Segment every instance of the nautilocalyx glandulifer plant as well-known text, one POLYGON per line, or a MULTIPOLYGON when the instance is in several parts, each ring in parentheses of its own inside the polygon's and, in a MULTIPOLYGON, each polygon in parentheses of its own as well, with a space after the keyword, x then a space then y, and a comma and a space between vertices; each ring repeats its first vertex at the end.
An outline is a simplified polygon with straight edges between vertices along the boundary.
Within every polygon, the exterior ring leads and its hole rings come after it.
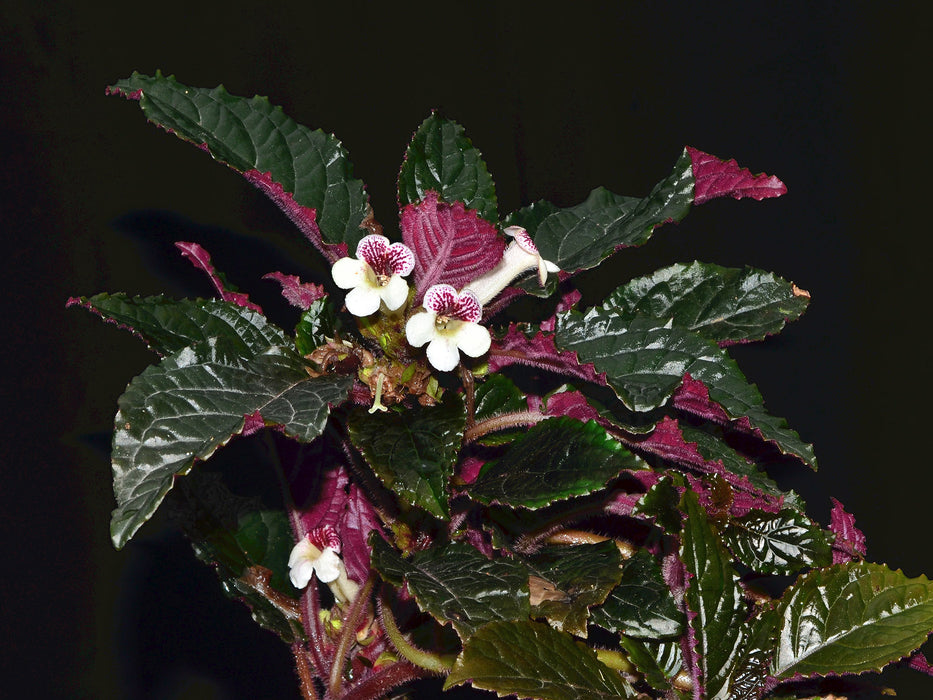
POLYGON ((764 340, 804 313, 810 294, 770 272, 688 260, 621 284, 605 298, 585 307, 573 277, 642 245, 664 224, 681 221, 692 208, 716 197, 767 199, 785 194, 783 182, 687 146, 664 178, 645 196, 622 196, 598 187, 579 205, 563 208, 542 200, 502 216, 488 168, 459 125, 434 112, 418 127, 405 154, 398 180, 398 236, 378 223, 342 144, 332 136, 297 124, 265 99, 184 86, 171 77, 132 75, 108 91, 138 102, 148 119, 240 173, 276 203, 330 266, 330 278, 304 281, 287 269, 267 274, 296 310, 289 326, 274 325, 248 295, 233 288, 197 242, 176 245, 215 284, 217 298, 191 299, 105 294, 69 300, 137 334, 158 357, 121 395, 113 431, 113 544, 121 549, 163 503, 169 506, 201 559, 213 565, 227 593, 249 605, 256 621, 291 647, 303 698, 382 698, 423 677, 439 677, 434 690, 466 685, 524 698, 791 698, 884 682, 876 673, 892 663, 931 671, 919 649, 933 629, 933 583, 866 560, 865 538, 837 500, 827 526, 812 520, 800 495, 780 488, 767 471, 794 461, 815 469, 814 451, 783 419, 772 416, 728 352, 729 345, 764 340), (277 504, 235 492, 225 471, 203 463, 234 438, 264 441, 268 464, 249 467, 281 488, 277 504), (502 313, 513 301, 531 295, 542 299, 521 322, 502 313))

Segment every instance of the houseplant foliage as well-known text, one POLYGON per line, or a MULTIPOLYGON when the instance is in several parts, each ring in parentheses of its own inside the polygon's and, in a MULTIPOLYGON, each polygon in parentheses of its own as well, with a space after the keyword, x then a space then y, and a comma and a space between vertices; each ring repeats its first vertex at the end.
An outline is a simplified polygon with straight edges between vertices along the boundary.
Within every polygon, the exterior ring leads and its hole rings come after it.
POLYGON ((647 196, 621 196, 598 187, 579 205, 563 209, 543 200, 503 216, 485 163, 458 124, 432 113, 415 132, 398 176, 399 237, 384 234, 339 140, 297 124, 265 99, 184 86, 171 77, 134 74, 107 90, 138 102, 148 119, 239 172, 275 202, 331 266, 332 280, 306 281, 280 270, 267 275, 297 310, 294 328, 280 328, 220 274, 200 245, 179 241, 178 248, 215 283, 218 298, 193 300, 106 294, 69 300, 138 335, 160 358, 128 384, 115 417, 112 458, 116 506, 111 525, 113 544, 121 549, 163 503, 171 506, 200 558, 214 567, 226 592, 249 605, 255 620, 290 645, 305 698, 378 698, 421 676, 442 676, 444 689, 464 684, 522 698, 752 698, 813 696, 829 678, 854 686, 894 663, 930 670, 918 649, 933 629, 933 583, 864 560, 865 542, 852 517, 835 501, 828 528, 811 520, 799 495, 780 489, 765 468, 794 461, 816 469, 814 451, 780 418, 772 416, 727 351, 728 345, 764 340, 804 313, 809 294, 772 273, 687 261, 623 283, 598 304, 582 309, 573 275, 631 253, 665 223, 678 222, 695 206, 717 197, 765 199, 785 193, 783 182, 687 147, 647 196), (234 491, 224 474, 200 464, 235 437, 262 432, 268 449, 267 479, 278 481, 283 497, 276 507, 234 491), (530 318, 508 321, 503 311, 516 298, 540 296, 530 318))

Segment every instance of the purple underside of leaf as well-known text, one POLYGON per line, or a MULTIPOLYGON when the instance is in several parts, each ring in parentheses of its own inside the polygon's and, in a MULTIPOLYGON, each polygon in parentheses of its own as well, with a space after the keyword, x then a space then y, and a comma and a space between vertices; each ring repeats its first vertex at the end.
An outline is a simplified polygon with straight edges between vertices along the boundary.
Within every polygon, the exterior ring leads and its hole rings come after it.
MULTIPOLYGON (((680 641, 683 663, 691 680, 692 686, 692 700, 703 700, 705 693, 700 666, 700 655, 697 650, 698 642, 692 622, 698 613, 691 610, 685 606, 687 622, 685 633, 680 641)), ((685 571, 685 575, 688 579, 691 575, 685 571)))
POLYGON ((736 432, 752 436, 765 443, 775 445, 774 441, 769 440, 764 437, 759 429, 752 426, 747 416, 742 416, 736 419, 731 418, 721 406, 709 397, 709 391, 705 384, 701 381, 693 379, 689 373, 685 373, 682 384, 677 388, 671 398, 671 405, 676 409, 720 425, 725 426, 736 432))
POLYGON ((922 652, 916 651, 907 659, 906 663, 907 667, 913 670, 917 671, 933 677, 933 667, 922 652))
POLYGON ((605 374, 597 374, 592 364, 581 364, 575 352, 557 350, 553 336, 540 332, 529 339, 516 325, 511 323, 504 337, 493 339, 488 358, 490 372, 494 373, 509 365, 516 364, 531 366, 606 386, 605 374))
POLYGON ((252 414, 244 416, 244 425, 240 435, 248 436, 253 434, 265 427, 264 420, 259 411, 257 411, 252 414))
POLYGON ((478 216, 477 212, 466 209, 461 201, 450 204, 439 202, 437 193, 429 190, 421 202, 405 206, 401 213, 401 229, 404 242, 415 254, 414 280, 418 291, 416 302, 420 300, 428 288, 437 284, 449 284, 458 289, 490 270, 500 261, 505 247, 505 242, 492 224, 478 216))
POLYGON ((835 541, 832 546, 833 563, 837 564, 862 559, 866 554, 866 536, 855 526, 855 517, 845 511, 842 503, 835 498, 831 498, 833 505, 830 517, 830 524, 829 529, 836 537, 835 541))
POLYGON ((289 483, 293 501, 298 512, 302 527, 305 532, 318 528, 328 526, 336 528, 346 506, 348 496, 347 491, 349 477, 345 468, 340 466, 323 469, 315 459, 305 459, 298 464, 289 479, 289 483))
POLYGON ((614 494, 604 507, 605 511, 612 515, 631 516, 634 508, 648 490, 659 482, 661 475, 653 470, 625 470, 625 474, 629 475, 644 489, 639 491, 618 492, 614 494))
POLYGON ((369 534, 374 530, 384 537, 380 521, 365 492, 355 484, 351 484, 345 507, 337 528, 342 544, 342 556, 350 578, 360 583, 366 580, 370 569, 371 549, 368 543, 369 534))
POLYGON ((308 310, 313 302, 325 297, 327 294, 323 286, 310 283, 302 283, 298 276, 285 274, 281 272, 273 272, 263 275, 263 279, 271 279, 276 281, 280 284, 283 297, 292 305, 304 311, 308 310))
MULTIPOLYGON (((753 509, 758 509, 773 513, 780 512, 784 497, 775 497, 763 493, 752 484, 747 476, 740 476, 728 470, 721 460, 713 461, 705 459, 701 454, 696 443, 688 442, 684 437, 677 420, 670 417, 664 417, 657 425, 651 435, 637 444, 636 449, 660 457, 669 462, 706 474, 718 474, 732 487, 734 496, 730 511, 733 516, 740 517, 746 514, 753 509)), ((707 508, 711 503, 711 495, 700 481, 690 483, 698 494, 703 505, 707 508)))
POLYGON ((737 199, 748 197, 758 200, 780 196, 786 193, 787 188, 777 177, 764 174, 753 175, 747 168, 741 168, 735 160, 723 160, 688 146, 687 151, 691 160, 694 179, 694 204, 698 205, 715 198, 729 196, 737 199))
POLYGON ((301 205, 294 200, 293 194, 285 191, 281 184, 273 180, 270 172, 261 172, 257 170, 249 170, 242 173, 245 178, 274 202, 296 226, 310 243, 311 243, 332 263, 338 259, 349 255, 346 243, 330 244, 324 242, 320 229, 317 223, 317 213, 315 209, 301 205))
POLYGON ((208 276, 222 300, 262 313, 261 307, 250 301, 248 295, 228 290, 212 264, 210 256, 206 250, 196 243, 179 241, 174 244, 181 252, 194 266, 202 271, 208 276))

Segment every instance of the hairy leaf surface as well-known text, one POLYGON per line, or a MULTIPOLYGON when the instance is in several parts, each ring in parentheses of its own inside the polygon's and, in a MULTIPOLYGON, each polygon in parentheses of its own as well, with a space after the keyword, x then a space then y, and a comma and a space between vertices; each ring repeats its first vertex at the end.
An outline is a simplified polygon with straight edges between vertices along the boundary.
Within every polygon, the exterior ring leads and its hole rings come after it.
POLYGON ((661 568, 650 553, 640 549, 633 557, 624 562, 620 582, 612 591, 604 603, 591 611, 592 622, 602 627, 628 637, 658 639, 680 635, 684 628, 684 616, 678 609, 670 590, 664 581, 661 568))
POLYGON ((602 305, 605 310, 631 317, 639 314, 672 321, 673 325, 695 331, 704 337, 722 344, 760 340, 781 330, 786 322, 796 320, 806 308, 810 296, 776 275, 747 267, 743 269, 694 262, 688 265, 678 264, 657 271, 650 275, 635 279, 614 291, 602 305))
POLYGON ((835 673, 856 673, 879 670, 887 664, 907 656, 925 642, 933 627, 933 584, 924 576, 911 579, 882 565, 864 562, 853 562, 815 570, 801 577, 784 595, 776 611, 780 621, 779 644, 771 668, 772 674, 786 678, 799 673, 808 676, 835 673))
POLYGON ((175 476, 186 474, 198 459, 204 460, 243 429, 245 417, 259 413, 267 424, 281 425, 286 435, 308 442, 322 433, 331 405, 345 401, 351 382, 347 377, 310 379, 301 358, 289 349, 273 347, 253 358, 243 358, 236 347, 215 339, 211 339, 173 354, 135 378, 121 397, 115 423, 112 458, 117 506, 112 516, 111 536, 118 549, 149 519, 173 484, 175 476))
POLYGON ((453 473, 464 430, 466 414, 462 398, 449 392, 441 406, 411 408, 403 411, 369 414, 365 409, 358 409, 351 414, 348 421, 351 440, 383 483, 407 503, 418 506, 439 517, 448 517, 448 482, 453 473))
POLYGON ((522 564, 509 559, 488 559, 473 547, 462 543, 452 543, 417 552, 409 558, 403 558, 381 538, 372 537, 372 565, 384 579, 397 586, 405 583, 422 610, 429 613, 442 623, 451 623, 463 639, 467 639, 486 623, 495 620, 526 620, 529 614, 528 571, 522 564))
POLYGON ((352 167, 345 150, 336 138, 319 130, 313 131, 293 121, 264 97, 243 98, 231 95, 221 86, 213 89, 187 87, 159 73, 152 77, 134 73, 109 88, 109 92, 137 100, 149 120, 207 151, 216 159, 245 175, 276 202, 295 222, 309 238, 314 238, 316 228, 326 244, 346 243, 352 250, 365 232, 359 228, 368 212, 368 200, 362 182, 352 178, 352 167))
POLYGON ((583 423, 571 418, 558 417, 542 421, 531 428, 519 439, 513 442, 502 457, 487 464, 468 492, 471 498, 484 503, 497 503, 534 509, 549 505, 555 501, 591 493, 600 489, 623 470, 644 468, 643 462, 610 437, 594 420, 583 423))
POLYGON ((548 700, 579 700, 583 698, 605 700, 635 697, 636 692, 621 676, 598 661, 595 652, 570 636, 541 623, 531 622, 493 622, 483 627, 465 642, 463 651, 445 682, 444 690, 469 681, 476 688, 495 691, 500 696, 514 694, 518 697, 548 700))
POLYGON ((214 337, 221 338, 246 354, 256 354, 270 346, 287 345, 289 341, 283 330, 268 322, 263 314, 231 302, 219 300, 170 299, 161 295, 149 297, 130 297, 123 293, 111 294, 102 293, 89 298, 83 297, 69 301, 69 305, 78 305, 97 313, 105 320, 132 331, 144 340, 150 348, 161 355, 170 355, 186 347, 214 337))
POLYGON ((628 408, 642 413, 665 405, 687 375, 707 385, 710 399, 718 403, 731 420, 745 419, 762 438, 773 442, 784 452, 797 456, 808 464, 815 465, 812 447, 801 441, 798 434, 788 428, 784 420, 768 415, 762 397, 755 386, 748 383, 735 362, 713 342, 685 329, 660 326, 656 319, 639 316, 630 319, 610 311, 594 308, 585 315, 573 311, 558 316, 556 341, 559 348, 576 352, 581 362, 592 363, 597 371, 605 373, 607 381, 628 408))
POLYGON ((434 113, 423 122, 415 133, 409 146, 399 175, 398 186, 399 204, 417 204, 424 199, 429 191, 436 191, 445 203, 461 202, 469 209, 476 210, 482 218, 495 224, 498 220, 495 186, 480 153, 465 135, 463 127, 434 113))

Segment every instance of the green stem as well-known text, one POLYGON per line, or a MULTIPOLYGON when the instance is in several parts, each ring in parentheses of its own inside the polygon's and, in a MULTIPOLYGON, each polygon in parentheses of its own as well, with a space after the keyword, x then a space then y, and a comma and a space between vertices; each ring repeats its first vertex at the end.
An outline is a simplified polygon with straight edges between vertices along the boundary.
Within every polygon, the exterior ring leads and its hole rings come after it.
POLYGON ((390 602, 381 596, 378 602, 379 611, 384 631, 396 650, 411 663, 430 672, 440 675, 449 674, 453 666, 453 662, 456 657, 451 655, 438 655, 419 648, 408 641, 399 629, 391 611, 390 602))

